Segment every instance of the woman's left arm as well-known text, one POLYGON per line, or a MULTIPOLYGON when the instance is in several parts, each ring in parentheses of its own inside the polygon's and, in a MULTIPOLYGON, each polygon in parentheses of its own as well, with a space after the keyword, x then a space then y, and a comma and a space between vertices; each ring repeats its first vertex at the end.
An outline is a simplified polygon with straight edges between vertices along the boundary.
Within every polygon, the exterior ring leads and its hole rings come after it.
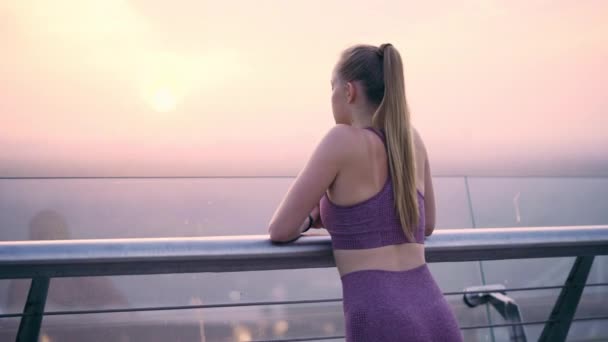
POLYGON ((334 180, 348 156, 346 154, 349 150, 349 140, 352 139, 351 126, 339 124, 330 129, 318 145, 304 168, 299 174, 276 210, 269 224, 268 232, 272 241, 281 242, 287 242, 298 238, 303 230, 307 227, 308 215, 319 202, 325 192, 334 180))

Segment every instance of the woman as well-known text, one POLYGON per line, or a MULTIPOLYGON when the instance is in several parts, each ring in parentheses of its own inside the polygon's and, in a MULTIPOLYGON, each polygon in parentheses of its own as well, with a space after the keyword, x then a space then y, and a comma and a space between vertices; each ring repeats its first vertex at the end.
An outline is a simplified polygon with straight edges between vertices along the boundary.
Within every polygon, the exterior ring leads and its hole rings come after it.
POLYGON ((291 241, 311 227, 324 227, 330 232, 336 265, 342 281, 346 336, 346 341, 461 341, 462 337, 455 317, 432 276, 425 261, 424 238, 432 233, 435 225, 435 205, 430 169, 425 147, 419 135, 411 126, 405 91, 402 61, 399 53, 390 43, 379 46, 358 45, 345 50, 334 69, 332 77, 332 108, 336 124, 324 137, 280 204, 269 225, 270 240, 281 242, 291 241))

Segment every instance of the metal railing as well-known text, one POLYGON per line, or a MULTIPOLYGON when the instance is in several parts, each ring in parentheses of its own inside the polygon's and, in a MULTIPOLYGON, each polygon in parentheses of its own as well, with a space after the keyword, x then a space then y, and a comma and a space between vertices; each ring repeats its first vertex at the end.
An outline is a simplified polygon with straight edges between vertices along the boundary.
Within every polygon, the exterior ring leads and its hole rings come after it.
MULTIPOLYGON (((95 313, 204 308, 236 306, 313 303, 338 301, 342 299, 277 302, 177 306, 79 311, 43 312, 51 278, 64 277, 210 272, 227 272, 305 268, 335 267, 329 235, 306 234, 301 239, 285 244, 271 242, 267 235, 216 237, 80 240, 20 241, 0 242, 0 279, 32 278, 32 282, 23 313, 1 314, 0 318, 21 317, 17 341, 37 341, 43 316, 95 313)), ((608 226, 571 226, 564 227, 507 228, 438 230, 426 241, 426 262, 457 262, 487 260, 563 257, 568 256, 577 257, 564 286, 542 288, 561 288, 561 292, 548 320, 537 322, 516 321, 492 326, 522 327, 531 324, 546 324, 541 336, 541 341, 564 341, 571 323, 578 320, 608 319, 608 317, 573 318, 595 255, 608 255, 608 226)), ((503 298, 506 291, 527 290, 532 289, 498 289, 490 287, 468 289, 462 292, 446 293, 467 295, 489 293, 492 300, 503 298)), ((516 340, 525 340, 523 329, 515 328, 516 340)), ((315 340, 343 338, 343 336, 310 338, 315 340)), ((484 326, 472 326, 461 329, 476 329, 484 326)), ((588 284, 592 286, 604 286, 608 284, 588 284)), ((512 304, 506 298, 507 306, 512 304)), ((293 339, 300 341, 311 339, 293 339)))

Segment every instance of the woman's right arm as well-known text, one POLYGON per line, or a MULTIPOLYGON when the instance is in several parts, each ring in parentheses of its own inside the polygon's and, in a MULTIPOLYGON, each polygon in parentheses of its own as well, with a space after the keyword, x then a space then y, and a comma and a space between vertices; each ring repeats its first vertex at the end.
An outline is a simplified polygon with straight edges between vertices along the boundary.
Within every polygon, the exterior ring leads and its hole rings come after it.
MULTIPOLYGON (((423 181, 424 183, 424 196, 425 218, 425 236, 430 236, 433 232, 435 227, 436 215, 435 199, 430 166, 428 158, 428 154, 423 140, 416 128, 412 127, 417 152, 421 154, 422 160, 418 160, 419 163, 424 163, 423 181)), ((417 177, 420 177, 419 172, 417 177)))
POLYGON ((430 236, 433 232, 435 227, 436 213, 434 193, 430 167, 428 157, 425 152, 425 194, 424 198, 425 214, 425 236, 430 236))

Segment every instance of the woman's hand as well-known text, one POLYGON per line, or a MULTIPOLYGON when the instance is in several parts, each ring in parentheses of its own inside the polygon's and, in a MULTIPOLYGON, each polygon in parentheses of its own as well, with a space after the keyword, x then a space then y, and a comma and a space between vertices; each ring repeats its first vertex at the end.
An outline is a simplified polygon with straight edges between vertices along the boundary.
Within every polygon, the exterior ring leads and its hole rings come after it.
POLYGON ((313 209, 311 212, 311 214, 314 219, 313 223, 311 228, 324 228, 323 223, 321 219, 320 212, 319 204, 317 204, 313 209))

